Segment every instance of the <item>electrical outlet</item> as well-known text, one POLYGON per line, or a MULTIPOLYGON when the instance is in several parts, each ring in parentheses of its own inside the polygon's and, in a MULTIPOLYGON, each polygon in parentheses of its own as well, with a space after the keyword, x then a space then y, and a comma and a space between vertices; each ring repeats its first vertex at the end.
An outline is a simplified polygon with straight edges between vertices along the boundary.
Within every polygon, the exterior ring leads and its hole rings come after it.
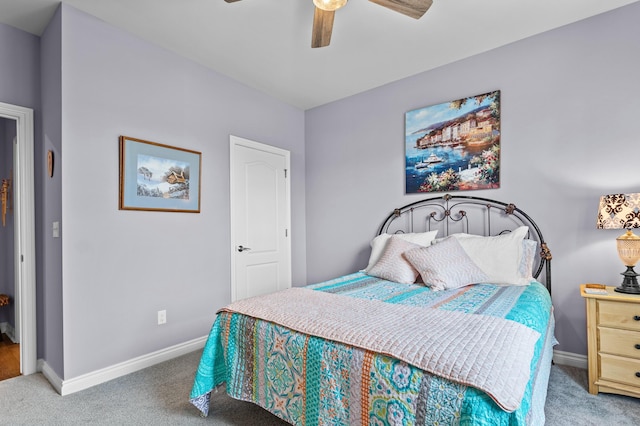
POLYGON ((166 324, 167 320, 166 310, 161 310, 157 312, 157 315, 158 325, 166 324))

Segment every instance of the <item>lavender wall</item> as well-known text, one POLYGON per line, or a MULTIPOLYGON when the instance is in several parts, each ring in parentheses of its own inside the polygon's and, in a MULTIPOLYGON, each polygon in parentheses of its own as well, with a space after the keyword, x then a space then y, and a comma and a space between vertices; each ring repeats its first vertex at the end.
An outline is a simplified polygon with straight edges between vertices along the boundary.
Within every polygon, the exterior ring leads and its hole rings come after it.
POLYGON ((290 150, 292 173, 292 246, 294 283, 305 280, 305 190, 304 112, 280 102, 234 81, 104 23, 63 3, 61 16, 62 26, 62 166, 62 261, 64 321, 64 378, 70 378, 197 338, 208 334, 216 310, 230 301, 229 134, 235 135, 290 150), (201 214, 128 211, 118 211, 118 138, 120 134, 202 152, 201 214), (159 327, 156 322, 157 310, 167 310, 168 324, 159 327))
POLYGON ((39 182, 42 218, 37 234, 40 238, 37 255, 40 273, 38 277, 39 286, 37 292, 42 308, 38 312, 39 357, 43 358, 59 377, 64 377, 63 318, 62 255, 62 238, 53 238, 51 229, 54 221, 60 221, 62 214, 62 182, 61 175, 62 153, 62 64, 61 60, 62 44, 62 29, 61 12, 60 7, 41 36, 41 94, 43 115, 42 122, 42 134, 43 146, 41 160, 36 163, 35 171, 40 174, 39 182), (54 177, 42 176, 46 166, 44 153, 50 150, 54 153, 54 177))
POLYGON ((39 72, 39 38, 33 35, 1 23, 0 25, 0 102, 31 108, 35 110, 39 109, 40 95, 39 72))
POLYGON ((640 67, 640 3, 632 5, 518 42, 336 102, 306 112, 307 193, 307 269, 309 282, 316 282, 365 267, 369 252, 368 244, 381 222, 392 209, 421 198, 417 195, 404 195, 404 113, 410 110, 497 89, 501 90, 502 123, 501 188, 467 193, 516 203, 538 222, 553 253, 553 290, 559 350, 586 355, 586 326, 584 302, 579 295, 579 283, 600 282, 618 286, 624 268, 617 257, 614 240, 620 232, 595 230, 596 209, 601 194, 640 190, 640 176, 635 165, 640 155, 636 117, 640 109, 640 89, 637 72, 640 67))

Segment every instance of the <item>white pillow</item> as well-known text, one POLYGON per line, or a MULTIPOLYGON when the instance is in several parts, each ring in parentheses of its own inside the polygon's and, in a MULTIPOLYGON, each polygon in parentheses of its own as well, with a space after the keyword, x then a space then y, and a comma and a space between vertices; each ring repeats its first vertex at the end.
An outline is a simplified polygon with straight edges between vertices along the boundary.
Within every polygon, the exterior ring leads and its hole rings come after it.
MULTIPOLYGON (((522 255, 518 269, 520 277, 530 281, 534 281, 533 273, 533 269, 538 245, 537 241, 525 238, 522 243, 523 245, 522 250, 522 255)), ((459 233, 457 234, 452 234, 451 236, 463 238, 471 234, 459 233)), ((438 243, 449 237, 444 237, 433 240, 433 244, 438 243)))
POLYGON ((536 280, 533 277, 533 266, 535 259, 536 252, 538 244, 536 240, 523 239, 523 247, 522 258, 519 267, 519 273, 521 277, 530 281, 536 280))
POLYGON ((407 284, 413 284, 418 276, 416 269, 403 257, 403 253, 414 248, 420 248, 421 246, 404 240, 393 234, 388 240, 384 252, 376 263, 366 274, 395 282, 407 284))
POLYGON ((404 256, 420 274, 424 283, 435 291, 457 288, 476 283, 486 282, 490 278, 472 261, 456 238, 450 237, 432 246, 413 249, 405 252, 404 256))
POLYGON ((469 256, 485 273, 489 278, 489 284, 529 285, 530 280, 523 277, 519 271, 523 253, 523 241, 528 232, 528 227, 522 226, 510 232, 502 235, 488 237, 466 234, 455 234, 451 236, 456 238, 469 256))
POLYGON ((370 243, 372 248, 368 264, 366 268, 362 272, 368 272, 377 262, 384 251, 387 243, 389 239, 392 235, 409 242, 423 246, 428 246, 435 239, 438 230, 421 233, 410 233, 388 234, 382 234, 374 238, 370 243))

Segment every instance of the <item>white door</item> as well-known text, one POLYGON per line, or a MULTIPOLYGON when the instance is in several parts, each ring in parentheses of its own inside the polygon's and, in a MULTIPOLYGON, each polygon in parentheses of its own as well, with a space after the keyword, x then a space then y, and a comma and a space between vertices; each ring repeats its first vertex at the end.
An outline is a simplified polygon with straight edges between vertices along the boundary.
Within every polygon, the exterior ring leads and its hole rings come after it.
POLYGON ((230 140, 231 174, 230 178, 231 188, 232 296, 232 301, 270 293, 291 287, 290 201, 289 167, 290 155, 288 151, 231 135, 230 140))

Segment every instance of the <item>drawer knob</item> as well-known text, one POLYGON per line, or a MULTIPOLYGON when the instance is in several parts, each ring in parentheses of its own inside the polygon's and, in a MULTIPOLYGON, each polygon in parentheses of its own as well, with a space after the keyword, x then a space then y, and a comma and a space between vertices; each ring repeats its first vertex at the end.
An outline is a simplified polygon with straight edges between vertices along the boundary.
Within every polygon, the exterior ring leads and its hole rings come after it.
POLYGON ((636 344, 634 345, 635 349, 636 349, 640 350, 640 344, 636 344))
POLYGON ((640 321, 640 315, 636 315, 632 318, 636 321, 640 321))
POLYGON ((635 376, 640 378, 640 372, 636 372, 635 375, 635 376))

